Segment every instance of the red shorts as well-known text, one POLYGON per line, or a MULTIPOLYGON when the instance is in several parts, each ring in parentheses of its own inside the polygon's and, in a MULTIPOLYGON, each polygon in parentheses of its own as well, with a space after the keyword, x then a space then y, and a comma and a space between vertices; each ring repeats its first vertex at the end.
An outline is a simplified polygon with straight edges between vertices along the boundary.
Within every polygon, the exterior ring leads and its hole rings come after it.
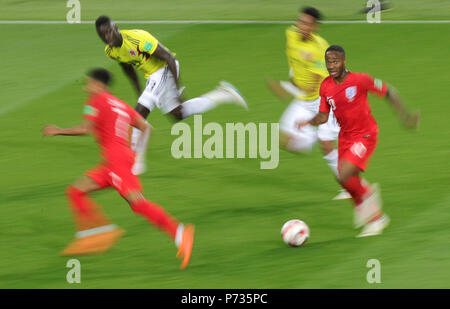
POLYGON ((142 191, 142 187, 139 178, 130 171, 132 166, 126 165, 120 166, 116 166, 112 167, 106 164, 101 164, 86 172, 85 175, 94 180, 102 189, 107 188, 111 186, 115 188, 122 196, 126 196, 129 192, 136 191, 142 191))
POLYGON ((370 134, 367 138, 363 137, 364 136, 348 139, 339 137, 338 152, 338 157, 340 162, 343 159, 352 163, 364 172, 368 164, 369 160, 375 149, 377 142, 377 134, 370 134))

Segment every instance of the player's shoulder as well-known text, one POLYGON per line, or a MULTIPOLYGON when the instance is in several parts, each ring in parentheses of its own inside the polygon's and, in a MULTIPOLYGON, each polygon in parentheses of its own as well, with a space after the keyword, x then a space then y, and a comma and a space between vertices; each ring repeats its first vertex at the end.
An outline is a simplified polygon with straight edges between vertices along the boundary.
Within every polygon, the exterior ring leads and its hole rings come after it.
POLYGON ((101 93, 104 99, 104 101, 107 105, 115 107, 125 111, 134 110, 129 105, 112 94, 108 92, 103 92, 101 93))
POLYGON ((362 72, 358 73, 359 72, 350 72, 349 74, 352 79, 359 82, 364 82, 368 80, 371 80, 372 78, 370 74, 362 72))
POLYGON ((108 97, 108 93, 106 92, 99 92, 91 95, 90 100, 93 104, 100 106, 105 105, 103 104, 107 103, 108 97))
POLYGON ((131 29, 127 30, 122 30, 121 33, 130 38, 141 38, 149 36, 151 36, 150 32, 147 31, 142 29, 131 29))
POLYGON ((320 86, 321 91, 326 90, 328 88, 332 81, 332 77, 330 76, 326 76, 328 77, 324 78, 321 84, 321 88, 320 86))
POLYGON ((328 48, 329 44, 323 37, 316 33, 312 33, 311 35, 313 39, 314 42, 323 49, 324 49, 328 48))
POLYGON ((300 33, 298 27, 294 25, 290 25, 292 26, 287 27, 285 31, 287 36, 289 37, 296 36, 300 33))

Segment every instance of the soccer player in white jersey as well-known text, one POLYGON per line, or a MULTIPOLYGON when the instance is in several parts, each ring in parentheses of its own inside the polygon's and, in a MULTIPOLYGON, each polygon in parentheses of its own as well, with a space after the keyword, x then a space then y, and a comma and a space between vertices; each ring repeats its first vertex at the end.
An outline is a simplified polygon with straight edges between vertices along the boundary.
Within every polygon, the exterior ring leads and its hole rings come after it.
MULTIPOLYGON (((129 77, 138 93, 139 97, 135 110, 146 119, 153 109, 158 108, 165 114, 171 114, 175 120, 181 120, 194 114, 203 113, 212 109, 221 103, 235 103, 247 108, 247 104, 242 96, 232 84, 222 81, 217 88, 199 97, 182 102, 180 97, 181 91, 178 84, 179 78, 179 64, 174 55, 154 37, 145 30, 119 30, 116 24, 107 16, 100 16, 96 21, 97 32, 101 39, 106 43, 105 52, 107 56, 119 62, 127 76, 129 77), (141 71, 147 80, 145 88, 142 92, 135 69, 141 71)), ((145 158, 146 144, 136 149, 136 142, 140 134, 139 130, 133 128, 132 147, 136 152, 136 162, 133 168, 133 173, 140 174, 145 173, 145 158)))

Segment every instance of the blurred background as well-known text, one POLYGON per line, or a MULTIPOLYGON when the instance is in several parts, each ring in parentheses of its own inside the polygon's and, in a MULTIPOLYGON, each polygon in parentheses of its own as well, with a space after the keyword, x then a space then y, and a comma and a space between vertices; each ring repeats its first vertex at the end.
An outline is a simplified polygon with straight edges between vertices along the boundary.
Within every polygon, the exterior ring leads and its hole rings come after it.
MULTIPOLYGON (((381 12, 381 20, 412 21, 407 23, 367 24, 364 12, 366 1, 353 0, 277 1, 268 0, 120 1, 81 0, 81 24, 64 23, 69 9, 65 0, 12 1, 0 0, 0 31, 2 35, 0 89, 0 288, 390 288, 449 288, 450 176, 450 131, 447 124, 450 108, 447 99, 450 40, 450 2, 446 0, 395 0, 387 2, 388 10, 381 12), (249 102, 248 113, 234 106, 222 106, 202 116, 204 122, 277 123, 288 102, 279 101, 266 87, 266 78, 288 80, 288 70, 285 53, 285 30, 296 17, 300 7, 314 5, 325 15, 325 21, 362 21, 358 23, 323 23, 319 32, 330 44, 340 44, 346 49, 348 69, 357 72, 366 72, 395 86, 408 107, 421 110, 422 121, 418 132, 405 131, 385 101, 370 96, 373 113, 380 127, 379 144, 364 178, 380 184, 385 209, 393 221, 382 236, 356 240, 352 227, 353 211, 350 201, 331 201, 339 189, 317 148, 308 157, 281 151, 278 169, 260 170, 260 159, 174 159, 169 151, 175 137, 169 134, 174 122, 159 111, 152 112, 148 119, 155 128, 147 153, 149 169, 141 178, 146 196, 161 205, 180 220, 197 224, 196 241, 189 269, 180 273, 172 242, 141 218, 137 218, 114 190, 102 191, 93 195, 116 224, 128 231, 119 243, 105 255, 80 257, 82 284, 70 285, 66 280, 68 258, 57 255, 73 237, 74 227, 64 193, 65 188, 98 161, 97 147, 92 137, 66 137, 42 138, 41 131, 44 124, 52 123, 65 127, 78 124, 86 97, 82 90, 86 69, 101 66, 113 71, 116 81, 112 88, 114 94, 134 107, 138 96, 117 64, 108 58, 91 22, 106 13, 123 29, 145 29, 173 51, 180 62, 182 83, 186 86, 185 97, 195 97, 216 86, 221 79, 235 84, 249 102), (279 233, 283 223, 295 218, 305 221, 311 229, 311 238, 303 248, 289 248, 282 241, 279 233), (382 284, 369 284, 366 279, 368 259, 379 259, 382 284), (274 21, 270 23, 238 23, 221 24, 176 23, 181 20, 274 21), (156 20, 168 22, 149 23, 156 20)), ((191 118, 183 121, 193 127, 191 118)))

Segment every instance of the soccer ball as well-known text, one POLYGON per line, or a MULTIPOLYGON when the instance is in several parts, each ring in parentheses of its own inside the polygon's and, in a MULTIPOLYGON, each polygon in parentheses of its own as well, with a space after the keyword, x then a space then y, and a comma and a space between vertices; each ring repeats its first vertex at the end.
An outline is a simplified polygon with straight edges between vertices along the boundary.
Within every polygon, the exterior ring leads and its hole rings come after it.
POLYGON ((306 223, 297 219, 293 219, 286 222, 281 229, 281 233, 283 241, 287 244, 294 247, 300 247, 306 242, 310 235, 310 230, 306 223))

